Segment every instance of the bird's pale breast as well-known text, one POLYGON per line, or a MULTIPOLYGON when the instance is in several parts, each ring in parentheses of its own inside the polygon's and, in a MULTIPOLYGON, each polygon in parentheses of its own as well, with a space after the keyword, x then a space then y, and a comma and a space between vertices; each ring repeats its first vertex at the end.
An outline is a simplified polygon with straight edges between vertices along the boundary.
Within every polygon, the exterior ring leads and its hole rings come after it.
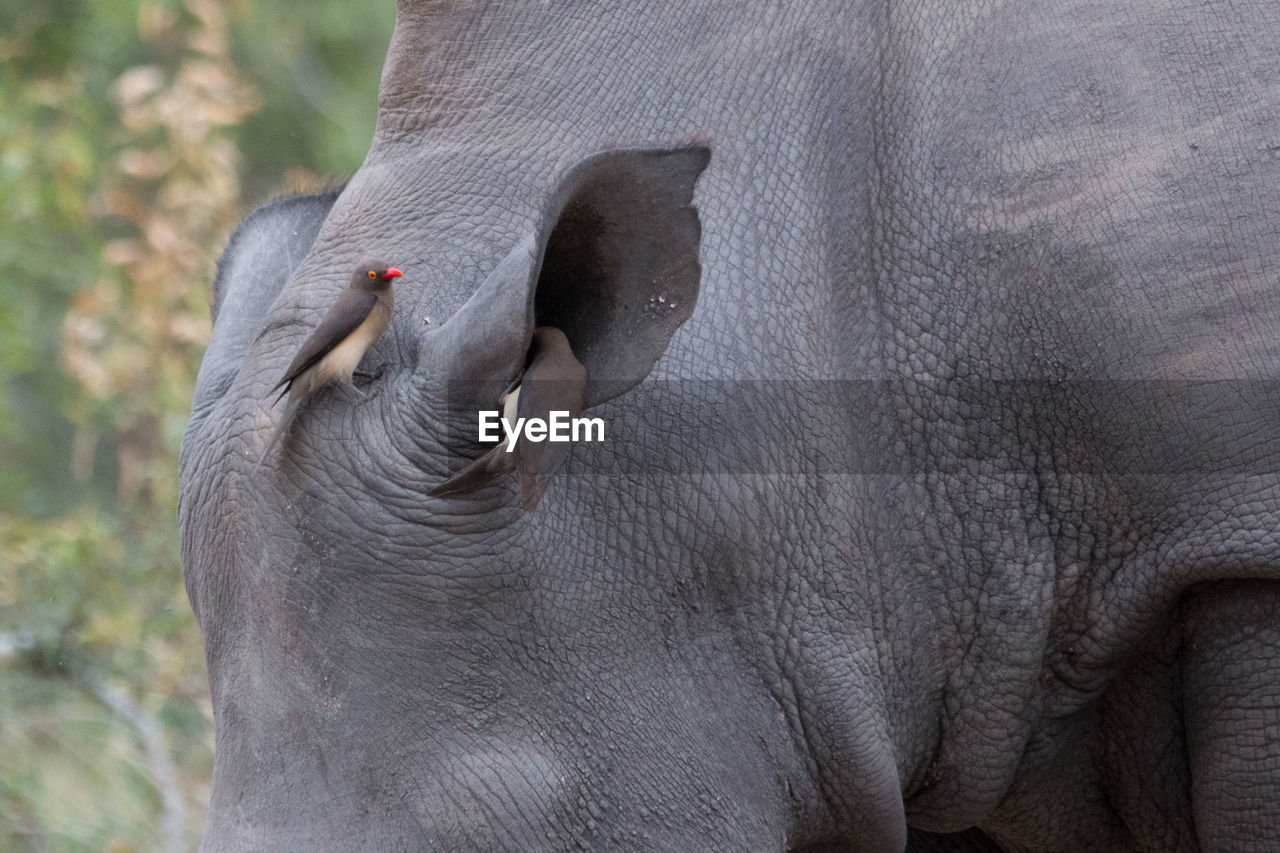
POLYGON ((317 380, 316 387, 335 381, 350 383, 354 372, 366 352, 387 328, 392 314, 391 308, 380 299, 374 305, 365 319, 348 337, 330 351, 317 366, 317 380))

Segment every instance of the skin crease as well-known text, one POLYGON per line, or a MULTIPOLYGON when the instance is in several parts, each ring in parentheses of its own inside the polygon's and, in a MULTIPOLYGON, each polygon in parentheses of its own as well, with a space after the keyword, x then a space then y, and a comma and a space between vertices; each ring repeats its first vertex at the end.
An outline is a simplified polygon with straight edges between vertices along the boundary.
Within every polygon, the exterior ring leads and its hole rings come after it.
MULTIPOLYGON (((204 633, 218 740, 205 849, 888 850, 912 849, 1271 850, 1279 817, 1274 638, 1265 615, 1279 566, 1276 398, 1257 382, 1277 375, 1277 125, 1273 53, 1280 27, 1270 3, 996 4, 774 4, 746 16, 737 3, 656 3, 646 10, 403 0, 385 71, 369 158, 341 194, 280 202, 252 215, 226 253, 215 295, 217 314, 183 449, 180 516, 187 588, 204 633), (566 174, 594 152, 675 146, 707 140, 713 157, 697 184, 701 278, 694 309, 642 385, 595 409, 615 436, 602 447, 577 447, 534 513, 523 515, 514 482, 452 502, 425 494, 478 451, 460 436, 475 414, 449 396, 450 379, 482 380, 498 390, 520 369, 531 329, 520 302, 566 174), (289 455, 249 476, 270 423, 264 395, 366 251, 394 259, 413 281, 364 367, 386 366, 364 403, 349 388, 322 391, 300 417, 289 455), (772 381, 683 391, 672 379, 772 381)), ((607 324, 602 334, 638 364, 642 337, 607 324)), ((627 208, 637 193, 605 183, 595 203, 627 208)))

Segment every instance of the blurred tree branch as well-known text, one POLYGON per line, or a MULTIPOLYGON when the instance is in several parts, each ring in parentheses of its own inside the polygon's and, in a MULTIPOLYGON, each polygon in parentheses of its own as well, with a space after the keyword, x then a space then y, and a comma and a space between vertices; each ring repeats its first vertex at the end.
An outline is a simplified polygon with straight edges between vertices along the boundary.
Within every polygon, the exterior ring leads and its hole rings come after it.
MULTIPOLYGON (((79 385, 80 398, 71 411, 79 433, 107 420, 114 429, 119 498, 128 501, 156 499, 167 505, 177 499, 170 480, 155 496, 156 474, 169 469, 156 461, 176 455, 176 437, 161 429, 166 416, 181 417, 189 402, 172 392, 193 385, 198 356, 209 335, 204 285, 211 273, 210 247, 220 244, 236 221, 239 208, 238 152, 228 132, 260 106, 257 93, 232 65, 223 6, 211 0, 185 0, 191 23, 184 28, 144 7, 140 29, 150 41, 178 41, 183 47, 175 70, 147 64, 127 69, 111 86, 112 99, 119 106, 122 141, 94 201, 98 218, 115 217, 128 225, 125 235, 107 241, 102 249, 103 275, 74 297, 63 324, 62 359, 67 374, 79 385)), ((84 476, 92 466, 78 459, 79 475, 84 476)))

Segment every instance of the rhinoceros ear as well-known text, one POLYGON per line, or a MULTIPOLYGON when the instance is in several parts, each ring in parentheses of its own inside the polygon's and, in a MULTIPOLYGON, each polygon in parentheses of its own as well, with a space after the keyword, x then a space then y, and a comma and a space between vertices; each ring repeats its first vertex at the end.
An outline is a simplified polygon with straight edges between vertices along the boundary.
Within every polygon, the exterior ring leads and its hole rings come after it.
POLYGON ((668 150, 632 150, 598 154, 576 165, 561 184, 554 224, 547 239, 535 292, 534 325, 560 328, 588 375, 585 406, 592 407, 623 393, 644 379, 666 348, 673 334, 692 314, 698 295, 701 268, 699 258, 700 222, 692 201, 695 183, 710 160, 710 151, 705 145, 668 150))
POLYGON ((535 325, 560 328, 587 373, 586 408, 620 395, 641 381, 661 356, 677 328, 691 316, 698 296, 700 223, 692 198, 696 180, 709 162, 710 150, 702 145, 660 150, 626 150, 598 153, 578 163, 566 174, 547 204, 536 232, 514 247, 457 314, 445 324, 435 345, 449 355, 451 379, 483 383, 487 400, 524 365, 535 325))

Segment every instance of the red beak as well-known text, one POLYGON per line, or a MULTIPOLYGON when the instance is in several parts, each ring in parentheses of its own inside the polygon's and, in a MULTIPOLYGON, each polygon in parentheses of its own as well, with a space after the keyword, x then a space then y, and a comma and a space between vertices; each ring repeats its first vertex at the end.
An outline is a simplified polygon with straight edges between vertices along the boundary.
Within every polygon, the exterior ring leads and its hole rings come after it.
POLYGON ((396 268, 392 267, 386 270, 386 271, 382 276, 383 279, 392 279, 404 276, 402 271, 396 268))

